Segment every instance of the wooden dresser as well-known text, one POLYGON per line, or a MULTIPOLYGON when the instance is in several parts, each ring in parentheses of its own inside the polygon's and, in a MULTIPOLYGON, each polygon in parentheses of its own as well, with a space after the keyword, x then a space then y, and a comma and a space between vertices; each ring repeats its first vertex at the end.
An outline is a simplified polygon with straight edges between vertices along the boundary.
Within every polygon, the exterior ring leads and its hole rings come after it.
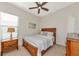
POLYGON ((79 56, 79 39, 67 38, 66 47, 66 56, 79 56))
POLYGON ((8 52, 14 50, 14 49, 18 49, 18 39, 14 39, 12 40, 2 41, 1 44, 1 54, 2 56, 4 52, 8 52))

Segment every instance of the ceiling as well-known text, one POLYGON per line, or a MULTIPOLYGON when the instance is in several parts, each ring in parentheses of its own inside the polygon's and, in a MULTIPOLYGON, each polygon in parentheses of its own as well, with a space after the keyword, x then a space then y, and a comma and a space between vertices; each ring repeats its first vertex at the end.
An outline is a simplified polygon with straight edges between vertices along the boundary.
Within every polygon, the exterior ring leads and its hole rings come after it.
POLYGON ((56 11, 68 6, 74 3, 72 2, 49 2, 42 7, 44 7, 49 9, 49 11, 48 12, 43 10, 40 10, 40 14, 38 14, 38 9, 33 9, 29 10, 29 7, 33 7, 38 6, 33 2, 12 2, 11 4, 18 6, 18 7, 23 9, 25 11, 37 16, 40 17, 47 15, 52 12, 52 13, 56 12, 56 11))

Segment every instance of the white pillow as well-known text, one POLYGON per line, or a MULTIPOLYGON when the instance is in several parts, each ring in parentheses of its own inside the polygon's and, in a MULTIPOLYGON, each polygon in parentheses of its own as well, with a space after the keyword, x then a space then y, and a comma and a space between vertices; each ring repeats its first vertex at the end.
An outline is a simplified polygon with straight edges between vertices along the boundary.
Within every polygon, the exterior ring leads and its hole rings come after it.
POLYGON ((43 31, 41 31, 40 33, 42 36, 43 32, 43 31))
POLYGON ((52 32, 46 32, 47 34, 47 36, 53 36, 54 33, 52 32))
POLYGON ((55 37, 53 36, 46 36, 42 35, 43 38, 49 39, 53 39, 55 37))
POLYGON ((47 36, 47 32, 45 31, 41 31, 41 35, 47 36))
POLYGON ((53 36, 54 33, 53 32, 41 31, 41 33, 39 34, 46 36, 53 36))

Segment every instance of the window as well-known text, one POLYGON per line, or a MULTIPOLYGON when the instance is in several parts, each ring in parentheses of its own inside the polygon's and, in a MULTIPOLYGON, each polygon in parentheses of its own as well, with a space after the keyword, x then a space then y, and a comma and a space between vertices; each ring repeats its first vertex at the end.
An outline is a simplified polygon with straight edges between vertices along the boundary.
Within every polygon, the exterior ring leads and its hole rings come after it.
POLYGON ((13 36, 13 37, 17 37, 17 33, 18 25, 18 17, 14 15, 2 12, 0 12, 0 21, 1 33, 1 37, 0 38, 2 39, 6 39, 10 38, 10 34, 11 33, 7 32, 9 26, 10 26, 14 27, 15 31, 13 34, 12 32, 13 36))

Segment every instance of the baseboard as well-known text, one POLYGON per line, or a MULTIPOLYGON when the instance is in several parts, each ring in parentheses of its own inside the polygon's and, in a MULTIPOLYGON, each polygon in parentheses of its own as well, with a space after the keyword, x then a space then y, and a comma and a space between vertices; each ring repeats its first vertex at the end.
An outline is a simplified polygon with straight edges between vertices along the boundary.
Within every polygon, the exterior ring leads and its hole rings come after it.
POLYGON ((62 46, 66 46, 65 43, 56 42, 58 43, 55 43, 62 46))

